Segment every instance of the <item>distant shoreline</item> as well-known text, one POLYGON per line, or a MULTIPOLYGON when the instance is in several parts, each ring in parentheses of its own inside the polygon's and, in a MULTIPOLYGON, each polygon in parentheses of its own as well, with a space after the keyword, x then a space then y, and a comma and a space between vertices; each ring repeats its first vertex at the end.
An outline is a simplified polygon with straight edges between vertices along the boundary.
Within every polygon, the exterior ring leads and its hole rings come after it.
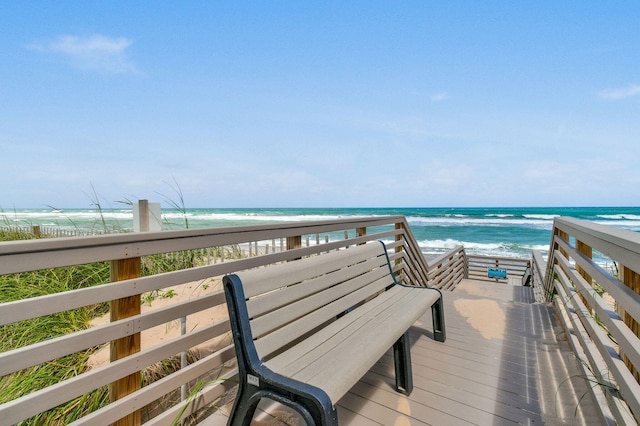
MULTIPOLYGON (((470 254, 512 257, 528 257, 531 250, 548 251, 554 216, 568 216, 634 231, 640 231, 640 207, 562 207, 452 208, 263 208, 259 209, 239 208, 188 208, 183 211, 168 209, 162 210, 162 228, 170 229, 198 228, 276 223, 296 221, 327 220, 358 216, 401 215, 405 216, 424 254, 428 256, 437 256, 458 245, 464 245, 470 254)), ((53 210, 41 209, 26 209, 0 212, 0 226, 28 226, 35 225, 55 227, 65 229, 108 230, 130 231, 133 226, 131 208, 105 210, 87 209, 53 210)), ((344 237, 340 235, 329 235, 331 239, 344 237)))

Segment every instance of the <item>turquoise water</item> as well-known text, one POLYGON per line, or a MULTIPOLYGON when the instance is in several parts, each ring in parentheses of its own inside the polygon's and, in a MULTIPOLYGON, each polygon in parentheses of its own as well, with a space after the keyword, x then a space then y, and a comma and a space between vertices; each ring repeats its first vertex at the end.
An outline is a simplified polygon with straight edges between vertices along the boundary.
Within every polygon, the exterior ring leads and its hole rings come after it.
MULTIPOLYGON (((572 208, 350 208, 306 209, 302 208, 276 209, 259 208, 253 209, 226 209, 200 208, 188 209, 184 212, 168 209, 163 210, 163 229, 172 229, 209 227, 274 223, 292 221, 316 220, 358 216, 405 215, 425 255, 436 255, 461 244, 471 253, 496 256, 529 257, 533 248, 547 253, 549 247, 553 218, 557 216, 567 216, 640 232, 640 207, 577 207, 572 208)), ((73 209, 64 211, 31 209, 0 212, 0 225, 35 225, 82 229, 102 229, 105 225, 109 228, 132 229, 132 211, 127 209, 103 211, 100 215, 94 210, 73 209)))

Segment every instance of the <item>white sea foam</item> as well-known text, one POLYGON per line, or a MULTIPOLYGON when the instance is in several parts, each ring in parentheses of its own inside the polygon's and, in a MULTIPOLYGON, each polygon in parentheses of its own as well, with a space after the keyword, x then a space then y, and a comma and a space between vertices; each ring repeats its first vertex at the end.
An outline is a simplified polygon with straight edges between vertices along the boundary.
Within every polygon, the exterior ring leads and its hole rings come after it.
POLYGON ((101 227, 106 223, 108 227, 114 226, 118 227, 122 226, 126 227, 131 225, 133 218, 132 210, 107 210, 103 211, 89 210, 73 210, 69 211, 59 210, 44 210, 42 211, 28 211, 0 212, 0 222, 21 226, 35 224, 46 227, 56 227, 62 229, 93 229, 97 227, 101 227))
POLYGON ((605 219, 616 220, 622 220, 624 219, 629 220, 640 221, 640 215, 628 214, 615 214, 613 215, 597 215, 596 217, 605 219))
POLYGON ((420 241, 419 244, 421 247, 435 249, 440 249, 449 250, 454 248, 457 246, 463 245, 466 249, 487 250, 494 250, 499 248, 503 245, 499 243, 486 243, 466 242, 453 239, 448 239, 444 240, 430 240, 420 241))
POLYGON ((465 247, 466 250, 493 251, 498 249, 511 250, 515 249, 526 250, 538 250, 543 251, 548 249, 549 245, 533 245, 527 244, 523 245, 519 245, 511 243, 500 242, 496 243, 482 243, 470 241, 461 241, 453 239, 448 239, 444 240, 440 239, 438 240, 425 240, 419 241, 419 245, 424 248, 449 250, 461 245, 465 247))
POLYGON ((52 211, 31 211, 9 212, 4 212, 1 216, 8 218, 13 218, 26 220, 31 219, 40 219, 44 218, 61 219, 69 218, 88 219, 98 218, 102 217, 112 219, 132 219, 132 214, 131 210, 107 210, 99 212, 94 210, 82 211, 74 211, 54 210, 52 211))
POLYGON ((640 221, 622 220, 609 221, 603 220, 597 220, 593 222, 603 225, 610 226, 622 229, 630 230, 635 231, 640 231, 640 221))
MULTIPOLYGON (((186 218, 190 220, 213 221, 228 221, 232 222, 247 221, 257 222, 261 221, 268 222, 294 222, 307 221, 330 220, 340 219, 346 217, 341 215, 269 215, 253 213, 239 213, 235 212, 223 213, 209 213, 195 214, 187 212, 186 214, 178 212, 168 212, 163 214, 163 218, 170 219, 181 219, 186 218)), ((347 217, 366 217, 364 216, 350 215, 347 217)))
POLYGON ((536 219, 548 221, 552 221, 555 217, 558 217, 556 215, 542 214, 523 214, 523 217, 529 219, 536 219))
POLYGON ((429 218, 412 216, 407 218, 408 222, 412 225, 433 226, 467 226, 471 225, 480 226, 501 226, 505 225, 526 226, 531 226, 539 228, 551 229, 553 222, 549 220, 541 219, 507 218, 494 217, 476 218, 466 217, 462 218, 440 217, 435 217, 429 218))
POLYGON ((428 255, 435 255, 444 253, 458 246, 464 246, 465 250, 468 254, 511 257, 529 257, 532 250, 541 251, 545 256, 550 246, 546 244, 518 244, 502 242, 488 243, 483 243, 471 241, 462 241, 454 239, 437 239, 435 240, 423 240, 418 242, 422 252, 428 255))

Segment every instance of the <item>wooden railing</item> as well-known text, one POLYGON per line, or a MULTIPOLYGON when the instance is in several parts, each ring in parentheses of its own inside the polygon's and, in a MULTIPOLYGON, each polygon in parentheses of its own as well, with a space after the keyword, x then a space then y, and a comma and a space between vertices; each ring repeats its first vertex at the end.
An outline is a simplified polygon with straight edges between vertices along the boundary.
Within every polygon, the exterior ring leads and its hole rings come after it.
MULTIPOLYGON (((469 279, 485 281, 495 281, 495 279, 488 277, 488 269, 498 267, 507 269, 507 278, 518 278, 518 284, 524 284, 521 280, 526 270, 532 266, 532 259, 513 258, 490 256, 476 255, 467 253, 463 246, 458 246, 443 254, 429 260, 429 281, 431 286, 443 289, 452 290, 464 279, 469 279)), ((543 278, 538 278, 541 283, 543 278)), ((504 284, 510 281, 503 281, 504 284)))
POLYGON ((106 235, 86 237, 46 239, 0 243, 0 275, 6 276, 96 262, 109 262, 112 277, 100 285, 0 304, 0 328, 24 321, 108 302, 112 309, 110 322, 0 353, 0 380, 11 380, 14 374, 45 364, 54 364, 67 355, 109 345, 111 354, 108 364, 84 370, 57 383, 48 383, 29 393, 0 401, 0 423, 16 424, 95 390, 110 388, 110 400, 104 406, 75 420, 73 424, 133 424, 170 425, 197 413, 207 413, 236 385, 235 352, 229 340, 229 323, 224 316, 151 347, 139 344, 146 331, 210 309, 226 310, 221 289, 150 311, 139 311, 143 295, 186 283, 215 283, 216 276, 340 249, 378 239, 386 241, 397 275, 404 281, 451 290, 464 278, 487 279, 486 267, 506 267, 510 275, 519 276, 529 263, 536 300, 555 302, 584 372, 594 384, 595 396, 603 410, 603 423, 634 423, 640 409, 638 321, 640 317, 640 235, 566 218, 555 219, 548 263, 535 251, 529 261, 467 255, 461 246, 426 262, 403 215, 266 225, 106 235), (141 387, 140 372, 206 343, 215 348, 153 382, 141 387), (196 264, 186 262, 184 269, 141 276, 140 266, 148 257, 160 254, 191 259, 198 253, 196 264), (620 272, 617 276, 595 264, 591 258, 593 249, 617 264, 620 272), (151 414, 141 409, 177 393, 176 400, 165 401, 161 411, 151 414))
POLYGON ((539 251, 533 251, 531 261, 532 265, 531 268, 532 276, 531 285, 533 289, 536 302, 541 303, 549 300, 545 291, 545 276, 547 268, 547 263, 543 257, 542 253, 539 251))
MULTIPOLYGON (((179 336, 149 347, 141 346, 141 334, 153 327, 173 323, 201 311, 220 308, 225 312, 223 291, 218 291, 141 313, 141 295, 192 282, 203 283, 225 274, 340 249, 378 239, 386 240, 398 277, 425 286, 429 283, 429 268, 403 215, 284 224, 118 234, 87 237, 44 239, 0 243, 0 276, 107 261, 111 266, 111 279, 99 285, 0 304, 0 327, 107 302, 111 305, 111 322, 41 341, 0 354, 0 380, 12 380, 14 374, 45 364, 55 363, 69 354, 86 352, 92 348, 110 345, 110 362, 100 367, 78 370, 77 374, 56 383, 48 383, 39 389, 0 402, 0 423, 15 424, 94 391, 109 388, 110 400, 106 405, 77 419, 73 424, 134 424, 171 425, 197 412, 203 412, 215 405, 236 384, 235 353, 228 337, 229 327, 227 318, 204 324, 179 336), (253 244, 257 241, 271 241, 285 238, 287 250, 217 263, 203 262, 196 266, 177 271, 140 276, 145 257, 160 254, 253 244), (141 388, 140 372, 200 345, 213 342, 216 346, 211 353, 141 388), (141 410, 182 388, 182 397, 176 402, 168 402, 161 413, 142 417, 141 410), (348 232, 347 239, 303 246, 306 235, 348 232)), ((452 263, 459 270, 459 260, 452 263)))
POLYGON ((431 286, 447 290, 454 289, 464 278, 468 278, 467 257, 463 246, 458 246, 453 249, 429 261, 429 278, 431 286))
POLYGON ((473 255, 467 254, 468 279, 485 280, 495 280, 488 277, 487 270, 490 268, 503 268, 507 270, 507 278, 517 278, 521 279, 526 269, 530 267, 531 261, 527 259, 502 257, 473 255))
POLYGON ((635 424, 640 418, 640 388, 638 371, 640 367, 640 344, 638 323, 640 319, 640 234, 569 218, 555 218, 545 279, 544 295, 547 301, 554 301, 558 308, 569 338, 584 373, 593 384, 594 395, 602 412, 601 424, 635 424), (606 257, 618 265, 618 276, 606 270, 592 260, 594 249, 599 253, 598 257, 606 257))

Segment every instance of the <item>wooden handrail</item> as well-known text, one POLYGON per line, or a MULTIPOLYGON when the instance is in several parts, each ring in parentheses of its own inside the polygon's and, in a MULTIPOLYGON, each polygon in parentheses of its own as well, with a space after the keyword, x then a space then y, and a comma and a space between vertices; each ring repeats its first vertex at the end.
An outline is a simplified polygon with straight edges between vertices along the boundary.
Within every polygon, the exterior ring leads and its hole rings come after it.
POLYGON ((608 402, 608 406, 599 405, 603 410, 603 422, 612 417, 620 424, 629 424, 640 420, 640 389, 638 370, 640 366, 640 337, 638 327, 640 319, 640 286, 636 285, 640 271, 640 234, 571 218, 560 217, 554 220, 553 234, 545 278, 545 290, 548 300, 553 300, 565 319, 564 324, 576 341, 574 350, 583 363, 590 366, 583 372, 601 386, 593 387, 597 399, 608 402), (593 261, 592 256, 594 249, 616 263, 622 274, 615 276, 593 261))
POLYGON ((547 263, 544 259, 541 252, 533 250, 532 255, 532 281, 531 286, 533 287, 534 291, 535 298, 537 302, 545 302, 547 299, 545 292, 545 275, 547 267, 547 263))

